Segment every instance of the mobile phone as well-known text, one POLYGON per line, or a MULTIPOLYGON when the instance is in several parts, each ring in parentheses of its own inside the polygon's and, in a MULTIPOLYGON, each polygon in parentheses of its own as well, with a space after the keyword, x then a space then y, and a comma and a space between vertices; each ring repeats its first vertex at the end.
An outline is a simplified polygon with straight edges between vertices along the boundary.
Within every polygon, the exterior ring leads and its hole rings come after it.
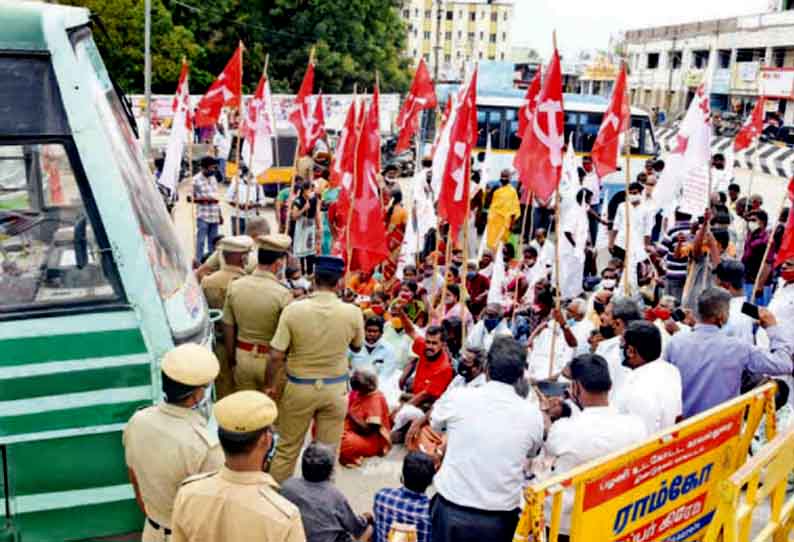
POLYGON ((755 320, 759 320, 760 318, 759 311, 759 307, 752 303, 744 302, 742 306, 741 312, 749 316, 755 320))
POLYGON ((686 317, 686 315, 683 309, 679 308, 675 310, 674 310, 671 316, 672 320, 676 322, 682 322, 686 317))

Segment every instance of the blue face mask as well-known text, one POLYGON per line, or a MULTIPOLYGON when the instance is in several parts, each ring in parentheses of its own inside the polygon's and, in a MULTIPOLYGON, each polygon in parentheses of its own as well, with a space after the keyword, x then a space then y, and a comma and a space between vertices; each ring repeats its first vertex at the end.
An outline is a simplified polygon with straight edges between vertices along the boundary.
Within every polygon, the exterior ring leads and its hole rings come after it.
POLYGON ((490 332, 494 330, 499 324, 501 320, 501 318, 496 317, 498 318, 485 318, 483 319, 484 325, 488 332, 490 332))
POLYGON ((576 324, 576 320, 573 318, 569 318, 566 322, 568 327, 571 327, 576 324))

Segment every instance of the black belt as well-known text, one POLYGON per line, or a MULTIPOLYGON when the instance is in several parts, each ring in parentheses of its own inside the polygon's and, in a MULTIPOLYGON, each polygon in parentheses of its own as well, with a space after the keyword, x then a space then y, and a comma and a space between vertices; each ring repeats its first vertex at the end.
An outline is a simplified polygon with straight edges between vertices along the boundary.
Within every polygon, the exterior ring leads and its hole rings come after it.
POLYGON ((159 524, 150 518, 146 517, 148 522, 154 529, 158 530, 158 531, 162 529, 165 535, 170 535, 173 531, 169 528, 164 527, 159 524))
POLYGON ((345 374, 337 377, 327 378, 306 378, 293 376, 288 374, 287 377, 288 381, 296 384, 309 385, 321 384, 330 385, 349 381, 349 375, 345 374))

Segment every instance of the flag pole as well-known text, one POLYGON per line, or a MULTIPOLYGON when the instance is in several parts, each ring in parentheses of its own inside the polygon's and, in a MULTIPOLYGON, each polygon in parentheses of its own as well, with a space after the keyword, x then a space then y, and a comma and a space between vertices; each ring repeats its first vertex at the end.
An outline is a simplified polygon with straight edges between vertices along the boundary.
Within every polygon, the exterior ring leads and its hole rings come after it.
MULTIPOLYGON (((352 222, 353 211, 358 181, 357 177, 358 169, 357 163, 358 153, 358 145, 363 127, 363 123, 365 119, 363 119, 361 125, 358 124, 358 113, 357 106, 354 110, 354 116, 355 138, 353 148, 354 153, 353 162, 353 168, 352 189, 349 196, 350 200, 348 204, 348 209, 345 232, 346 237, 345 242, 346 260, 344 280, 344 288, 347 289, 352 262, 352 248, 350 238, 350 230, 352 222)), ((357 84, 354 83, 352 107, 357 105, 357 84)))
POLYGON ((242 166, 240 161, 242 138, 242 117, 243 113, 242 104, 242 90, 243 68, 243 53, 245 48, 241 39, 238 46, 240 49, 240 65, 241 69, 240 73, 241 85, 240 84, 241 91, 237 108, 238 112, 237 140, 236 153, 236 188, 235 192, 236 206, 236 213, 234 221, 233 235, 240 235, 240 215, 241 211, 240 206, 240 183, 242 172, 242 166))
MULTIPOLYGON (((528 196, 528 202, 525 207, 524 215, 522 218, 522 223, 519 240, 517 257, 520 263, 523 257, 524 239, 526 233, 527 221, 528 215, 532 214, 531 202, 533 194, 529 191, 528 196)), ((513 310, 511 321, 513 326, 515 324, 517 308, 519 300, 519 281, 521 274, 521 265, 519 265, 519 273, 516 278, 516 284, 514 293, 513 310)))
MULTIPOLYGON (((748 203, 750 198, 752 195, 752 189, 754 180, 755 170, 752 164, 750 164, 751 168, 750 169, 750 176, 747 193, 748 199, 748 203)), ((756 144, 755 149, 757 153, 758 147, 758 140, 756 140, 756 144)), ((735 156, 734 161, 735 163, 735 156)), ((746 156, 746 150, 745 153, 746 156)))
MULTIPOLYGON (((452 237, 452 229, 451 224, 448 223, 448 228, 445 252, 445 268, 442 283, 441 296, 437 307, 436 308, 441 314, 441 320, 443 320, 444 303, 446 294, 448 289, 447 272, 450 268, 452 237)), ((431 286, 432 288, 432 283, 435 279, 435 275, 434 275, 431 282, 431 286)), ((440 238, 440 230, 439 235, 436 239, 440 238)), ((435 260, 438 260, 437 255, 435 260)))
MULTIPOLYGON (((193 141, 194 137, 193 128, 194 130, 193 124, 195 118, 190 124, 191 128, 188 137, 188 144, 187 148, 188 152, 189 171, 191 182, 191 198, 192 237, 192 246, 194 251, 196 250, 197 230, 196 203, 192 199, 194 193, 193 178, 194 174, 193 163, 193 141)), ((187 116, 191 116, 192 105, 190 102, 190 96, 188 92, 187 116)), ((187 63, 186 57, 184 55, 182 59, 183 64, 187 63)))
POLYGON ((625 215, 625 230, 626 234, 624 257, 624 271, 623 275, 624 289, 624 293, 627 297, 631 295, 631 286, 630 282, 631 278, 631 224, 629 196, 629 186, 631 182, 630 160, 631 130, 630 121, 625 134, 624 150, 625 156, 625 199, 624 203, 625 215))
MULTIPOLYGON (((753 289, 747 301, 751 303, 754 302, 756 293, 759 288, 763 273, 768 264, 767 261, 772 246, 774 242, 774 229, 773 227, 766 245, 762 260, 754 281, 753 289)), ((786 189, 783 200, 777 211, 777 216, 779 217, 781 211, 784 207, 790 196, 788 191, 786 189)), ((777 219, 774 223, 777 224, 777 219)))
MULTIPOLYGON (((298 164, 297 163, 300 157, 300 134, 297 134, 296 143, 292 167, 293 171, 290 181, 290 192, 288 200, 291 208, 290 198, 292 197, 293 193, 294 182, 298 172, 297 168, 298 164)), ((291 224, 291 214, 288 207, 286 229, 285 234, 289 236, 289 232, 291 224)), ((315 59, 315 47, 312 46, 309 57, 309 64, 313 66, 315 59)))
MULTIPOLYGON (((555 193, 555 245, 554 249, 555 263, 555 272, 554 276, 556 293, 555 300, 555 306, 557 311, 561 311, 561 291, 560 268, 560 244, 561 240, 560 213, 561 200, 560 187, 560 179, 558 179, 558 184, 555 193)), ((558 325, 556 319, 553 319, 552 326, 551 348, 549 364, 549 378, 553 377, 554 360, 556 356, 556 338, 558 325)), ((554 51, 557 51, 556 29, 553 32, 553 43, 554 51)))

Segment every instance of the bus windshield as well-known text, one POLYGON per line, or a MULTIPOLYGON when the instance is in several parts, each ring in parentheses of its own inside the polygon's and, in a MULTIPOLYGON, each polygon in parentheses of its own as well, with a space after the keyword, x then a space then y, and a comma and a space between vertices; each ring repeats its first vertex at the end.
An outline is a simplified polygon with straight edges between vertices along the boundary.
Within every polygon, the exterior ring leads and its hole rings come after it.
POLYGON ((183 256, 170 218, 144 161, 138 143, 126 117, 120 99, 113 86, 88 28, 80 28, 71 37, 80 68, 92 76, 95 107, 101 119, 105 137, 111 146, 146 244, 146 252, 153 270, 159 292, 163 300, 169 299, 185 284, 189 271, 187 261, 183 256))

